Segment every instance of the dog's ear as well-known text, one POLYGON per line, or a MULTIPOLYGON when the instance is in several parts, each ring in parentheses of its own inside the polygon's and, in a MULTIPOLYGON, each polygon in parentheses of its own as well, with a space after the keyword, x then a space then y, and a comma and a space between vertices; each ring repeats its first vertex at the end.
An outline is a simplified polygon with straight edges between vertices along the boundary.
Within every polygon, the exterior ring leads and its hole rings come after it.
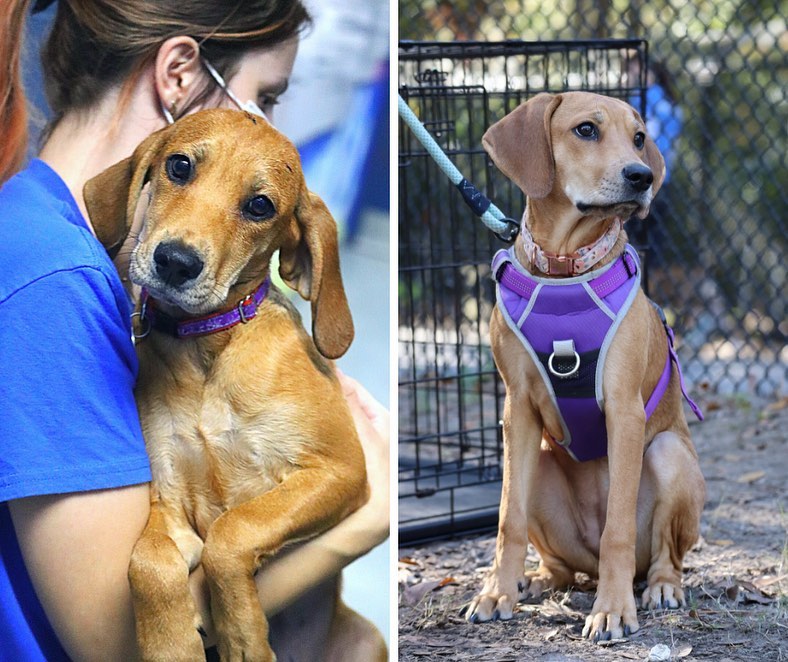
POLYGON ((555 174, 555 166, 552 151, 550 126, 552 116, 562 100, 562 96, 544 93, 536 96, 521 105, 487 130, 482 139, 483 146, 497 167, 529 197, 537 199, 546 197, 552 190, 555 174))
POLYGON ((132 155, 110 167, 86 182, 83 189, 83 195, 91 223, 99 240, 113 259, 117 254, 129 231, 142 188, 148 180, 151 164, 168 134, 171 127, 167 127, 150 135, 137 147, 132 155))
POLYGON ((340 275, 337 228, 334 220, 323 201, 304 186, 297 203, 292 231, 280 250, 280 275, 288 285, 311 303, 313 339, 317 348, 324 357, 331 359, 339 358, 346 352, 352 341, 354 334, 353 323, 340 275))

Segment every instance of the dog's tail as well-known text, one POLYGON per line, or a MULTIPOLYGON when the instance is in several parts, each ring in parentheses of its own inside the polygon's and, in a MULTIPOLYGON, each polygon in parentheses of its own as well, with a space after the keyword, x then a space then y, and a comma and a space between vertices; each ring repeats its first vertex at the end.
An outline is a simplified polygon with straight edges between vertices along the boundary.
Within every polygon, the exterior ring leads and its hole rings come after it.
POLYGON ((31 0, 4 0, 0 5, 0 146, 0 185, 4 182, 21 167, 27 146, 27 104, 22 83, 20 68, 20 57, 25 20, 31 0))

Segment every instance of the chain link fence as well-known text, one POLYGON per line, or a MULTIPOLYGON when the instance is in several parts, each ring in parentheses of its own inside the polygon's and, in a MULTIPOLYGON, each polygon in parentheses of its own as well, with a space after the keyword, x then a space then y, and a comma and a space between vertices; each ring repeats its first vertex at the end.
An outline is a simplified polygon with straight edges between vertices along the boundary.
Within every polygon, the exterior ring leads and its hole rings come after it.
MULTIPOLYGON (((786 186, 786 22, 777 5, 760 1, 712 2, 577 0, 573 2, 400 0, 400 38, 454 42, 467 53, 451 56, 449 42, 430 64, 412 54, 426 45, 403 43, 400 49, 400 89, 467 178, 488 194, 505 213, 519 219, 524 200, 487 161, 480 144, 484 129, 540 89, 590 89, 627 98, 649 119, 652 134, 665 128, 653 125, 661 112, 648 107, 642 91, 656 80, 674 99, 679 132, 668 147, 669 182, 661 191, 646 228, 629 223, 630 236, 647 243, 649 292, 664 308, 677 333, 681 360, 691 387, 723 394, 746 393, 769 397, 785 396, 788 359, 785 310, 786 186), (507 92, 497 97, 488 93, 496 84, 489 73, 452 80, 455 61, 468 64, 469 39, 488 42, 509 39, 574 42, 564 55, 545 55, 541 63, 514 62, 498 75, 506 78, 507 92), (581 45, 612 38, 646 39, 645 51, 635 43, 590 55, 581 45), (428 94, 424 87, 466 86, 464 95, 428 94), (649 73, 641 68, 646 61, 657 64, 649 73)), ((400 524, 408 539, 490 525, 499 493, 500 415, 503 393, 492 363, 486 326, 494 299, 486 265, 500 243, 480 226, 444 177, 423 164, 406 127, 400 125, 400 239, 399 328, 400 524)))

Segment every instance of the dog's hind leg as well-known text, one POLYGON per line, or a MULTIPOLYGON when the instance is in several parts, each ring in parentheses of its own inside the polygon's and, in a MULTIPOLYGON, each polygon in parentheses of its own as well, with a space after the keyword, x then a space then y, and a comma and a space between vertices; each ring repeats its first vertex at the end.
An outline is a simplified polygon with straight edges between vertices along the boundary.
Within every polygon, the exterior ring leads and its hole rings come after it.
POLYGON ((525 597, 537 598, 546 591, 566 588, 574 582, 575 572, 579 570, 592 574, 596 572, 598 548, 589 549, 589 539, 597 539, 602 525, 598 520, 598 499, 591 498, 593 488, 585 478, 584 467, 569 460, 571 473, 567 474, 558 457, 559 451, 543 448, 539 456, 539 470, 540 484, 548 487, 535 490, 529 503, 528 522, 528 538, 539 554, 540 562, 538 570, 525 572, 525 597), (583 495, 583 499, 578 499, 577 490, 583 495))
POLYGON ((647 575, 647 587, 642 596, 642 607, 651 609, 678 608, 686 603, 681 585, 683 555, 695 544, 698 537, 700 516, 705 498, 705 485, 696 456, 692 450, 691 444, 672 432, 663 432, 656 436, 645 453, 642 490, 647 506, 652 505, 651 529, 643 533, 650 538, 650 545, 647 575))

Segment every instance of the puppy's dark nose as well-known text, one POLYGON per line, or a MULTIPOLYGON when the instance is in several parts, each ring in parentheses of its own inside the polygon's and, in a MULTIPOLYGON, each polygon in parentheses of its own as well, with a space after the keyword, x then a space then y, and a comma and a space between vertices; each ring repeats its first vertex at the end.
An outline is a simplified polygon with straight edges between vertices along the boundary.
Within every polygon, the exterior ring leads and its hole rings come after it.
POLYGON ((629 185, 637 191, 642 192, 646 191, 651 185, 653 181, 653 175, 651 170, 646 166, 639 164, 629 164, 623 168, 622 175, 629 185))
POLYGON ((157 274, 169 285, 177 287, 190 280, 194 280, 202 271, 204 264, 194 249, 177 242, 167 242, 157 245, 153 257, 157 274))

